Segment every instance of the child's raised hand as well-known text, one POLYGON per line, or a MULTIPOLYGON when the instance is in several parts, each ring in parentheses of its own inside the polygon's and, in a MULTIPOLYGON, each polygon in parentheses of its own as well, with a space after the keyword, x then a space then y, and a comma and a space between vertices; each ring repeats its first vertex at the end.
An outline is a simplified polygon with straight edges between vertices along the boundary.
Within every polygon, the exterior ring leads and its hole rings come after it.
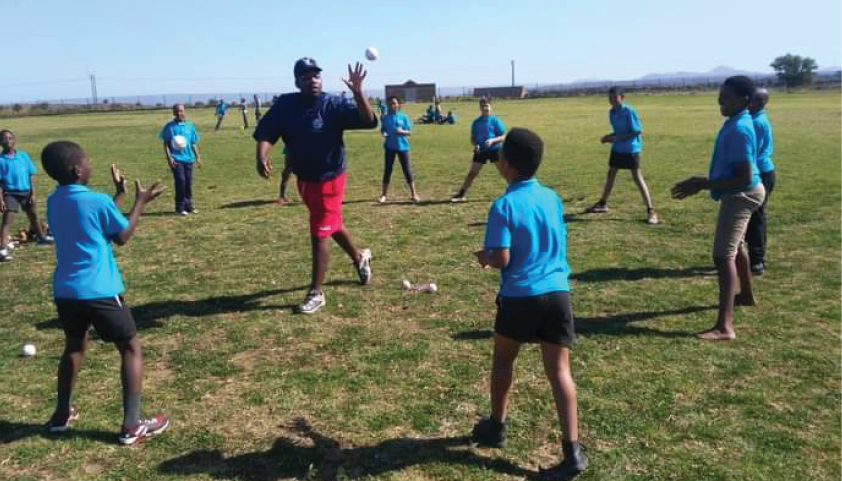
POLYGON ((125 193, 127 190, 126 186, 127 182, 125 178, 118 169, 115 164, 111 164, 110 168, 112 180, 118 193, 125 193))
POLYGON ((165 186, 162 185, 160 180, 153 183, 148 189, 144 189, 139 179, 135 181, 136 193, 135 202, 145 204, 155 199, 165 190, 165 186))
POLYGON ((671 190, 671 196, 675 199, 681 200, 696 194, 701 191, 704 184, 708 178, 695 176, 689 178, 674 185, 671 190))

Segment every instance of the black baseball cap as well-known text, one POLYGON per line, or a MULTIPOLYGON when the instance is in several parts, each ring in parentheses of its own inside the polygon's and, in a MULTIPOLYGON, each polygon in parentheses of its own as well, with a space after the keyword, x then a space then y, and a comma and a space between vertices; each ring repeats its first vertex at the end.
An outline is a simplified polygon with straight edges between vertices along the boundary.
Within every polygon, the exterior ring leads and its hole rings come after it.
POLYGON ((314 58, 304 57, 296 61, 294 68, 294 73, 295 79, 302 75, 308 72, 313 71, 321 72, 322 70, 318 65, 314 58))

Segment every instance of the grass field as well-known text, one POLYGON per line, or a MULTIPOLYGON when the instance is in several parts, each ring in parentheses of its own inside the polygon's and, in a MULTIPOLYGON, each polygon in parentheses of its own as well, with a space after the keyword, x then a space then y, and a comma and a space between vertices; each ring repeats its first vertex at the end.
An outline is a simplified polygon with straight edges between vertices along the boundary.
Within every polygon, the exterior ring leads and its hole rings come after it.
MULTIPOLYGON (((54 408, 56 365, 64 343, 51 296, 52 249, 28 244, 15 252, 15 261, 0 265, 0 479, 191 480, 472 480, 527 479, 556 460, 561 437, 536 348, 526 349, 518 364, 511 402, 509 447, 501 451, 472 448, 461 439, 489 408, 487 394, 497 273, 474 265, 472 252, 481 246, 488 203, 505 189, 494 168, 485 168, 463 205, 446 202, 467 172, 470 159, 468 128, 478 109, 474 103, 451 104, 461 121, 455 126, 416 126, 411 140, 413 165, 424 204, 411 205, 398 168, 393 177, 392 204, 376 205, 382 167, 381 141, 374 130, 345 134, 350 168, 344 218, 359 245, 373 250, 373 285, 360 288, 347 257, 336 247, 326 289, 328 306, 314 317, 292 316, 291 307, 303 298, 311 270, 306 210, 300 203, 278 208, 273 202, 278 181, 265 182, 254 173, 254 143, 230 115, 223 131, 214 132, 211 109, 187 111, 201 133, 205 167, 196 174, 194 193, 199 215, 183 218, 172 215, 172 182, 155 135, 170 116, 165 112, 36 117, 4 121, 35 161, 48 141, 70 138, 87 148, 94 165, 93 188, 112 193, 107 166, 116 162, 130 179, 163 179, 170 189, 148 209, 132 242, 116 251, 145 350, 144 411, 169 413, 173 423, 169 432, 139 448, 122 448, 115 443, 121 417, 119 358, 111 345, 93 342, 73 397, 83 416, 64 437, 47 437, 41 427, 54 408), (437 294, 407 293, 399 287, 404 276, 415 282, 435 281, 441 289, 437 294), (39 347, 34 358, 16 357, 21 345, 29 340, 39 347)), ((722 122, 714 93, 628 97, 641 115, 645 132, 643 168, 664 224, 648 227, 642 202, 629 177, 620 175, 606 215, 580 214, 601 192, 609 150, 597 140, 608 131, 607 102, 603 97, 499 102, 494 111, 510 126, 530 126, 546 140, 546 155, 538 177, 561 194, 568 214, 568 250, 579 336, 571 358, 579 390, 580 432, 592 464, 581 480, 839 480, 840 465, 840 93, 774 94, 768 110, 775 130, 778 183, 769 203, 769 270, 755 283, 760 306, 737 311, 735 343, 698 342, 691 333, 710 326, 716 314, 717 287, 710 254, 717 205, 704 194, 679 203, 668 198, 670 185, 692 174, 706 174, 715 135, 722 122)), ((38 179, 41 212, 52 183, 43 172, 38 179)), ((407 113, 416 118, 426 105, 411 105, 407 113)))

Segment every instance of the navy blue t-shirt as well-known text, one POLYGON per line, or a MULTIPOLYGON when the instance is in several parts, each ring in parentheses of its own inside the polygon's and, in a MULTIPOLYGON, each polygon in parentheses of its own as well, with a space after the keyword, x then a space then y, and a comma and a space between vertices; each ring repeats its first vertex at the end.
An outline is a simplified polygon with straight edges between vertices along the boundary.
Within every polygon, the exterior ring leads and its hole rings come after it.
POLYGON ((281 95, 260 122, 253 135, 256 141, 267 141, 273 144, 282 138, 289 157, 293 172, 302 181, 317 182, 330 180, 345 172, 346 166, 343 131, 353 129, 374 129, 378 124, 376 116, 371 123, 361 120, 359 108, 352 100, 329 94, 323 94, 314 98, 297 93, 281 95))

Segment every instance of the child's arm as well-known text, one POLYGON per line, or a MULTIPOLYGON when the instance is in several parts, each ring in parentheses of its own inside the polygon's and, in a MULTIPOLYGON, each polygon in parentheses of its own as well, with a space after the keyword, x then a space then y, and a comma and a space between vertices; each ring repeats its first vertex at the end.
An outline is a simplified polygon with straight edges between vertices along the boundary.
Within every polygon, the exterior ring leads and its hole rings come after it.
POLYGON ((202 167, 201 155, 200 154, 197 145, 194 143, 192 143, 191 146, 192 149, 196 160, 197 167, 202 167))
POLYGON ((37 197, 35 175, 33 174, 34 175, 30 175, 30 186, 29 201, 30 203, 34 203, 36 201, 37 197))
POLYGON ((143 189, 139 180, 135 180, 136 193, 135 202, 129 215, 129 226, 114 237, 114 242, 121 246, 127 243, 132 236, 135 230, 140 217, 146 204, 160 195, 165 189, 158 180, 151 185, 149 189, 143 189))
POLYGON ((751 166, 749 162, 737 164, 734 168, 736 174, 730 178, 713 181, 703 176, 695 176, 687 179, 674 185, 671 190, 672 197, 680 200, 696 194, 702 190, 733 190, 748 185, 751 181, 751 166))
POLYGON ((5 213, 7 209, 6 205, 4 201, 4 192, 2 188, 2 186, 0 186, 0 213, 5 213))
POLYGON ((175 169, 175 162, 172 157, 171 154, 168 143, 165 139, 163 143, 164 150, 166 159, 167 159, 168 164, 171 169, 175 169))
POLYGON ((115 205, 119 208, 122 204, 124 200, 127 189, 126 188, 126 179, 121 174, 119 170, 114 163, 111 166, 111 172, 112 180, 115 185, 115 194, 113 198, 115 205))
POLYGON ((505 134, 499 136, 491 138, 485 141, 485 147, 488 148, 496 144, 504 142, 505 138, 505 134))
POLYGON ((486 249, 478 251, 475 254, 479 263, 483 268, 490 267, 498 269, 503 269, 508 265, 510 258, 509 248, 502 248, 500 249, 486 249))

